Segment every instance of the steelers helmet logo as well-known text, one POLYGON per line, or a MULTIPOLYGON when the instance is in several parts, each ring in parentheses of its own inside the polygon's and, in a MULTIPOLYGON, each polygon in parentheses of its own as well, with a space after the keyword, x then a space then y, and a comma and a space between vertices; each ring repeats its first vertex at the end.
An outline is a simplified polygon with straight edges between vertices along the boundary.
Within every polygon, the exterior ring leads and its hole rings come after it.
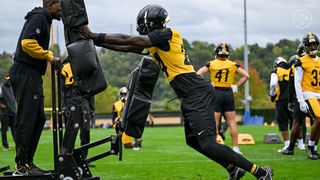
POLYGON ((315 42, 316 40, 315 41, 315 37, 312 33, 308 33, 309 37, 309 42, 312 43, 310 42, 315 42))
POLYGON ((36 28, 36 33, 38 34, 42 33, 41 32, 40 28, 36 28))

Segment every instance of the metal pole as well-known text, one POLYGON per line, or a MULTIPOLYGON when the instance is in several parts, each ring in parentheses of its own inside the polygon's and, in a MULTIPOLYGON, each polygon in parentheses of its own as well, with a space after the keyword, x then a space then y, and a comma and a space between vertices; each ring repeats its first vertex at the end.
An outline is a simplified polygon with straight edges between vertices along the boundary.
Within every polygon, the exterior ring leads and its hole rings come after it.
POLYGON ((56 100, 56 85, 55 72, 55 68, 53 64, 51 64, 51 72, 52 94, 52 119, 53 139, 53 143, 54 161, 54 170, 56 171, 58 168, 58 140, 57 127, 57 123, 56 100))
POLYGON ((133 35, 133 24, 131 22, 130 27, 130 34, 133 35))
POLYGON ((58 103, 58 123, 58 130, 59 148, 59 152, 61 155, 61 147, 63 139, 63 123, 62 105, 62 100, 61 83, 61 70, 60 68, 57 72, 57 91, 58 99, 57 97, 58 103))
POLYGON ((59 47, 58 52, 59 52, 58 56, 60 56, 60 48, 59 35, 59 26, 57 26, 57 31, 56 35, 57 33, 56 37, 57 35, 57 39, 58 49, 59 47))
MULTIPOLYGON (((247 22, 246 5, 246 0, 244 0, 244 64, 245 70, 249 73, 248 56, 247 38, 247 22)), ((250 112, 249 99, 250 101, 249 90, 249 82, 248 80, 245 84, 245 112, 250 112)))

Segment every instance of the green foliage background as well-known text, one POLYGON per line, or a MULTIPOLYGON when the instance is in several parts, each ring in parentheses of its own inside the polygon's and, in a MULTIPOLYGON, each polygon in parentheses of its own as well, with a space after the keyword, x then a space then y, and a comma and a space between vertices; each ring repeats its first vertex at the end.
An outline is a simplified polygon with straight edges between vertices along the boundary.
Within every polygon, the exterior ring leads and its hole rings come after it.
MULTIPOLYGON (((270 108, 274 107, 268 96, 268 90, 269 76, 272 69, 273 62, 276 57, 281 56, 288 59, 294 54, 299 43, 299 40, 290 40, 284 39, 274 44, 270 43, 265 46, 267 47, 261 47, 257 44, 249 45, 249 50, 250 94, 253 99, 251 103, 251 107, 258 108, 270 108)), ((104 49, 98 49, 101 64, 110 84, 107 90, 97 95, 95 99, 96 109, 96 113, 107 113, 111 112, 113 103, 117 98, 117 92, 119 88, 126 85, 130 77, 130 73, 135 69, 143 56, 130 53, 124 53, 112 51, 104 49)), ((176 97, 170 86, 166 81, 162 74, 159 77, 154 94, 152 106, 152 110, 157 111, 174 111, 179 110, 179 100, 169 101, 176 97)), ((214 51, 215 45, 207 42, 199 41, 188 42, 188 41, 184 39, 184 45, 191 61, 197 70, 208 62, 214 58, 214 51)), ((7 74, 12 62, 12 54, 3 51, 0 55, 0 74, 3 78, 3 75, 7 74)), ((51 91, 50 70, 49 68, 44 78, 45 106, 50 108, 51 104, 51 91)), ((233 48, 231 46, 231 60, 236 60, 243 68, 243 47, 233 48)), ((241 102, 244 98, 244 88, 240 88, 239 92, 236 96, 236 104, 237 108, 243 108, 241 102)), ((60 54, 59 46, 56 45, 53 50, 55 54, 60 54)))

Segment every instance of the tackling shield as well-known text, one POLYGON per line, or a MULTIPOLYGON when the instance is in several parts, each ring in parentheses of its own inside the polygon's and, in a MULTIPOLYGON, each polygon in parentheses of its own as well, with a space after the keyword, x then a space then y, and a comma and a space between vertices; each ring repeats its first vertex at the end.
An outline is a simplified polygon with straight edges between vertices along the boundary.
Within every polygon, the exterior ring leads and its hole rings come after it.
POLYGON ((159 68, 153 61, 151 57, 144 56, 139 65, 136 69, 132 72, 128 87, 129 91, 125 105, 123 111, 122 117, 122 121, 125 133, 130 136, 137 138, 139 138, 142 136, 144 128, 146 124, 147 117, 148 117, 153 93, 155 85, 157 81, 159 73, 159 68))
POLYGON ((62 19, 65 25, 69 28, 73 28, 88 24, 88 19, 84 2, 83 0, 61 0, 62 14, 62 19))
POLYGON ((104 91, 107 87, 108 83, 99 61, 95 47, 92 40, 88 40, 78 32, 73 30, 75 28, 84 25, 88 25, 88 19, 84 2, 83 0, 61 0, 62 12, 62 19, 64 24, 65 30, 65 39, 67 47, 68 55, 69 55, 68 59, 71 65, 75 83, 82 95, 83 96, 92 96, 100 92, 104 91))
POLYGON ((71 59, 70 64, 71 62, 72 69, 77 75, 84 74, 90 74, 95 70, 97 69, 96 50, 94 44, 92 40, 80 40, 82 41, 77 41, 67 46, 67 49, 70 60, 71 59))

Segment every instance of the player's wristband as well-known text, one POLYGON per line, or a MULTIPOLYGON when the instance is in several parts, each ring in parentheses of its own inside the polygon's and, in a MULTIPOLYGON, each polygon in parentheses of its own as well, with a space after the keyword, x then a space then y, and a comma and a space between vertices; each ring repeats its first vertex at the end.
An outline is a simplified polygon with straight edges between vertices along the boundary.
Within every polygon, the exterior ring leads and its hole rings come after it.
POLYGON ((98 40, 99 42, 103 42, 105 39, 106 33, 99 33, 98 36, 98 40))

